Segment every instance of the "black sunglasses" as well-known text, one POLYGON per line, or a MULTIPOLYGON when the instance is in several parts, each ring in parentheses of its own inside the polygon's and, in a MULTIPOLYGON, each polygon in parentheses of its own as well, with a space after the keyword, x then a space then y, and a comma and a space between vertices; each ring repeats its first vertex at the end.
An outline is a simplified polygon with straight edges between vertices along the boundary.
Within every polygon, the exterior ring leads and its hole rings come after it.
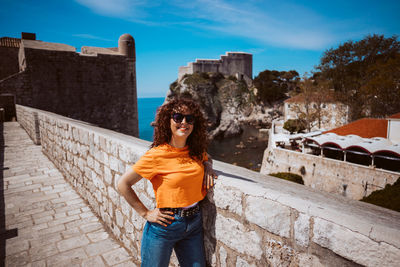
POLYGON ((181 113, 173 113, 172 115, 172 119, 177 123, 181 123, 185 117, 186 121, 186 123, 191 124, 195 123, 194 122, 194 118, 195 119, 193 115, 191 114, 185 115, 181 113))

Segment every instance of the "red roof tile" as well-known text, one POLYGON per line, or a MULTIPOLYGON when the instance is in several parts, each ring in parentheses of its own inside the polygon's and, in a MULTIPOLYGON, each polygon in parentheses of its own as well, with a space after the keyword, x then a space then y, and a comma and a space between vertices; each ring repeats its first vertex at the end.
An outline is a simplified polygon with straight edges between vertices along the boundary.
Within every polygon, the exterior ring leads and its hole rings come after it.
POLYGON ((400 119, 400 112, 395 114, 394 114, 389 117, 389 118, 394 119, 400 119))
POLYGON ((354 134, 364 138, 368 138, 379 137, 387 138, 387 128, 388 122, 386 119, 365 118, 358 120, 343 126, 324 132, 325 134, 330 132, 335 133, 339 135, 345 135, 354 134))

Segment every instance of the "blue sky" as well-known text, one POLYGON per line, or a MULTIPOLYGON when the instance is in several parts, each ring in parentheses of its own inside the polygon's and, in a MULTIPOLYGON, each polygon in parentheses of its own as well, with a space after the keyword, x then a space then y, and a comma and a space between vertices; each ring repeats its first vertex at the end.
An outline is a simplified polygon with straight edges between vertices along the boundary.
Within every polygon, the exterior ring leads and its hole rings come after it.
POLYGON ((207 0, 171 0, 167 1, 151 0, 52 0, 0 0, 0 36, 19 37, 21 32, 35 32, 38 40, 68 44, 74 46, 79 51, 82 46, 117 47, 120 34, 129 33, 134 37, 136 44, 138 97, 164 97, 171 83, 176 79, 179 66, 183 66, 197 58, 217 59, 227 51, 253 52, 253 76, 266 69, 285 70, 296 70, 301 74, 312 71, 324 51, 348 40, 359 40, 372 33, 383 34, 388 37, 400 34, 400 1, 373 0, 355 1, 349 0, 323 1, 294 1, 286 0, 276 1, 254 0, 243 1, 207 0))

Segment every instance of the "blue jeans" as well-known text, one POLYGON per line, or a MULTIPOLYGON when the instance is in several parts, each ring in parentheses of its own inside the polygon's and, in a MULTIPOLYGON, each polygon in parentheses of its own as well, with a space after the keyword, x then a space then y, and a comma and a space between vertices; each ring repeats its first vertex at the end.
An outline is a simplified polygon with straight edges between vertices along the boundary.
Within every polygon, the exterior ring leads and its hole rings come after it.
POLYGON ((156 223, 147 222, 144 228, 141 247, 141 267, 153 267, 157 266, 161 267, 168 266, 170 261, 170 257, 172 253, 172 249, 174 249, 180 265, 182 267, 205 267, 205 259, 203 239, 202 219, 201 212, 200 212, 190 217, 181 217, 174 214, 175 220, 170 224, 165 227, 156 223))

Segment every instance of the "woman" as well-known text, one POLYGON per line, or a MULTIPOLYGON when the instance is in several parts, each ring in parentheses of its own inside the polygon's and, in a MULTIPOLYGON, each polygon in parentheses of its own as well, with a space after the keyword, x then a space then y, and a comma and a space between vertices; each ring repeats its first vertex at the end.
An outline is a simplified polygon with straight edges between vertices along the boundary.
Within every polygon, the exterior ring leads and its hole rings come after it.
POLYGON ((212 169, 212 164, 206 153, 207 144, 206 123, 198 105, 192 100, 186 99, 175 99, 160 107, 156 116, 156 123, 153 142, 150 149, 120 179, 118 183, 118 189, 128 202, 147 222, 143 231, 141 250, 142 267, 151 266, 168 266, 173 248, 181 266, 205 266, 201 212, 198 203, 205 197, 207 190, 213 186, 216 176, 212 169), (148 210, 139 199, 132 189, 132 185, 138 182, 142 177, 150 180, 154 189, 156 200, 156 209, 148 210))

